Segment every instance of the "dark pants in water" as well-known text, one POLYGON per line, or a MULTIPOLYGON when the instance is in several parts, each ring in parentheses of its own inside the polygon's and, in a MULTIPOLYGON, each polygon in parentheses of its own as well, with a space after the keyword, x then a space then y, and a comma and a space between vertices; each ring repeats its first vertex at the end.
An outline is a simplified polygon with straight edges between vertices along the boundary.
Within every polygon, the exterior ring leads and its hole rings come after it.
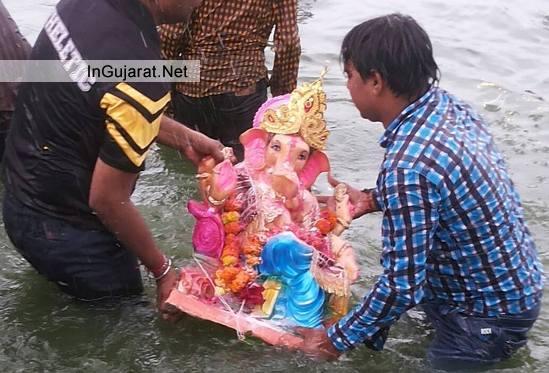
POLYGON ((140 271, 136 257, 122 246, 112 233, 107 231, 80 229, 63 221, 34 212, 9 195, 4 196, 3 216, 6 232, 19 253, 43 276, 57 284, 61 290, 81 300, 97 300, 112 297, 140 294, 143 290, 140 271))
POLYGON ((423 308, 428 319, 435 328, 436 335, 428 351, 428 360, 436 369, 454 370, 480 368, 499 362, 508 358, 518 349, 526 345, 527 341, 527 333, 533 325, 539 314, 540 305, 526 312, 516 315, 504 315, 490 318, 486 317, 474 317, 465 315, 455 311, 447 312, 447 307, 429 304, 425 304, 423 308))
POLYGON ((12 115, 12 111, 0 111, 0 161, 2 157, 4 152, 5 146, 5 142, 11 119, 12 115))
POLYGON ((254 117, 257 110, 267 99, 267 80, 260 80, 250 92, 228 93, 197 98, 188 96, 177 92, 173 95, 172 104, 176 120, 212 138, 217 139, 225 145, 233 148, 235 155, 239 160, 243 160, 243 148, 239 141, 240 134, 252 127, 254 117))

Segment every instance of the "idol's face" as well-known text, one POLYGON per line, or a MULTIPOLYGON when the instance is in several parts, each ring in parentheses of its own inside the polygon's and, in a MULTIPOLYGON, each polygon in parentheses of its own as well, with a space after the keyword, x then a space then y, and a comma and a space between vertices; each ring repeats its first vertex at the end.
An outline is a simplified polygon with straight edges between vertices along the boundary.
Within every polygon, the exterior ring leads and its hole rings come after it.
POLYGON ((305 167, 310 154, 310 147, 299 135, 287 135, 275 134, 268 143, 265 155, 266 167, 274 169, 280 172, 284 170, 288 172, 295 172, 297 173, 305 167))

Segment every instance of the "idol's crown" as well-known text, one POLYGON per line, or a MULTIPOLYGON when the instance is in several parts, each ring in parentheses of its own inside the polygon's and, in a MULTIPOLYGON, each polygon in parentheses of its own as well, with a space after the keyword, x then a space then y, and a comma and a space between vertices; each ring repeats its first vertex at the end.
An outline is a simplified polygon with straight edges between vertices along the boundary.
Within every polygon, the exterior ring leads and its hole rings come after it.
POLYGON ((289 102, 280 106, 276 109, 268 109, 260 122, 259 127, 270 133, 283 134, 299 134, 310 147, 317 150, 323 150, 329 134, 324 117, 324 113, 326 109, 326 96, 324 92, 322 82, 327 69, 324 69, 319 79, 311 83, 305 83, 298 87, 291 93, 289 102))

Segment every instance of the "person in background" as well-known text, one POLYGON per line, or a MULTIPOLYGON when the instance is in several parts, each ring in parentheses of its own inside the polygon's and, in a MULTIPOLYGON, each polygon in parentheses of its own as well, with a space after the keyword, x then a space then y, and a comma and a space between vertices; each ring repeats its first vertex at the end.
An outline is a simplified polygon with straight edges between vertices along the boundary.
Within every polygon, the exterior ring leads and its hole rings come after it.
MULTIPOLYGON (((20 32, 15 22, 1 1, 0 2, 0 60, 26 60, 30 54, 31 46, 20 32)), ((15 105, 17 87, 17 83, 0 82, 0 160, 4 152, 4 148, 5 140, 15 105)))
POLYGON ((363 118, 383 124, 385 131, 379 142, 386 151, 375 188, 362 191, 353 189, 351 198, 356 208, 356 217, 379 210, 382 215, 382 272, 361 302, 338 322, 326 330, 302 330, 306 338, 302 349, 314 355, 333 358, 362 344, 374 350, 382 350, 391 326, 409 309, 421 305, 436 334, 426 356, 435 368, 450 369, 476 368, 505 360, 527 342, 527 333, 539 316, 544 277, 537 251, 525 221, 520 198, 509 176, 503 157, 496 147, 485 122, 470 106, 438 87, 438 71, 429 37, 413 18, 399 14, 392 14, 369 20, 353 28, 344 39, 341 52, 351 98, 363 118))
POLYGON ((300 42, 297 23, 297 0, 204 0, 201 6, 195 10, 190 23, 162 26, 160 31, 164 59, 200 60, 200 82, 181 82, 177 84, 172 102, 175 119, 192 127, 212 138, 219 139, 224 145, 232 147, 238 160, 242 160, 243 149, 238 139, 240 134, 251 127, 255 113, 266 100, 268 85, 273 96, 288 94, 296 87, 300 53, 300 42), (275 57, 270 80, 266 65, 264 52, 273 27, 275 57))
POLYGON ((148 150, 155 141, 176 149, 196 163, 205 156, 211 155, 218 161, 224 160, 221 144, 162 115, 170 100, 170 84, 162 82, 116 83, 98 82, 89 76, 70 73, 87 69, 87 61, 108 60, 160 60, 160 42, 156 27, 160 23, 181 22, 188 18, 199 0, 61 0, 43 28, 31 53, 31 60, 59 60, 75 81, 59 83, 22 83, 7 142, 3 173, 5 188, 3 211, 5 229, 18 252, 42 275, 59 286, 61 290, 77 298, 90 301, 142 293, 143 288, 138 259, 156 279, 158 308, 165 312, 164 302, 174 285, 177 277, 171 261, 160 250, 142 216, 130 199, 139 174, 144 168, 148 150))

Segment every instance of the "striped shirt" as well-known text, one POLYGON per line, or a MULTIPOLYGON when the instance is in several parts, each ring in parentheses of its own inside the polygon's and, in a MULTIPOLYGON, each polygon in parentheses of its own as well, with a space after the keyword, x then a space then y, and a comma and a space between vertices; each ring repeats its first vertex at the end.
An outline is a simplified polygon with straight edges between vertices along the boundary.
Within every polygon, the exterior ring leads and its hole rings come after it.
POLYGON ((264 51, 271 32, 274 27, 274 47, 275 55, 270 82, 272 96, 290 93, 296 86, 300 54, 300 42, 297 23, 297 0, 205 0, 194 12, 190 24, 163 25, 159 30, 162 42, 163 58, 170 59, 200 60, 200 82, 182 82, 177 84, 177 91, 192 97, 201 97, 242 91, 248 89, 261 80, 267 78, 267 70, 264 51))
POLYGON ((382 211, 382 253, 380 261, 384 269, 373 288, 353 310, 327 331, 336 348, 343 351, 362 343, 375 350, 382 350, 390 326, 407 310, 423 302, 442 304, 467 315, 492 317, 503 314, 517 314, 530 309, 541 299, 543 274, 534 243, 525 223, 520 199, 510 179, 502 156, 497 150, 484 122, 470 107, 437 87, 432 87, 428 92, 405 109, 387 128, 379 143, 386 149, 375 192, 377 201, 382 211))

